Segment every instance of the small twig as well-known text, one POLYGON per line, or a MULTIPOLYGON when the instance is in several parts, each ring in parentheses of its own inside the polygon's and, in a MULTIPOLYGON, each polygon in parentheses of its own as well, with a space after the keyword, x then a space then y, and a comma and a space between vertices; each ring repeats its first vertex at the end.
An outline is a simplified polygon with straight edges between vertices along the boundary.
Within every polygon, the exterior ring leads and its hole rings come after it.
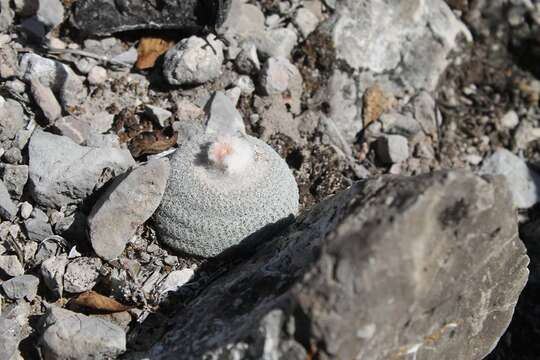
POLYGON ((81 50, 73 49, 66 49, 48 48, 44 49, 50 54, 69 54, 83 57, 92 58, 100 61, 106 63, 113 65, 125 67, 131 67, 132 65, 125 63, 121 61, 115 60, 103 55, 100 55, 85 51, 81 50))
MULTIPOLYGON (((59 55, 66 54, 95 59, 102 62, 117 66, 126 67, 130 68, 132 65, 124 62, 112 59, 104 55, 100 55, 86 51, 75 49, 62 49, 46 47, 41 48, 42 52, 46 53, 49 55, 59 55)), ((27 48, 23 48, 18 50, 20 52, 32 52, 35 50, 27 48)))

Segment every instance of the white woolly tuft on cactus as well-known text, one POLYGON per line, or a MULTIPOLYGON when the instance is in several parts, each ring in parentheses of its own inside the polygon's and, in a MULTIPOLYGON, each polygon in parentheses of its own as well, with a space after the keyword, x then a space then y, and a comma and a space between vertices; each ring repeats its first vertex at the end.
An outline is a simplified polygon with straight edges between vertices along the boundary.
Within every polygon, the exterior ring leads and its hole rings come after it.
POLYGON ((245 140, 239 137, 227 136, 218 138, 215 142, 211 144, 208 150, 208 158, 213 165, 214 165, 219 169, 230 175, 240 174, 253 164, 254 158, 254 152, 252 146, 245 140))

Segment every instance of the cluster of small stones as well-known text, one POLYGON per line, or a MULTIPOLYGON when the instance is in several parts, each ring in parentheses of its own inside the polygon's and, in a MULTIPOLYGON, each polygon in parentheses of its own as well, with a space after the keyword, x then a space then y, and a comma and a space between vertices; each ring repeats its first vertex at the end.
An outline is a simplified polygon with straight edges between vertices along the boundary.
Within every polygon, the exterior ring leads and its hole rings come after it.
MULTIPOLYGON (((350 39, 360 38, 363 33, 347 36, 346 18, 333 0, 276 0, 272 6, 232 0, 229 17, 219 29, 219 36, 197 34, 177 40, 151 71, 132 71, 138 57, 136 43, 112 36, 80 41, 61 35, 60 26, 70 27, 68 0, 0 0, 0 286, 3 299, 0 322, 15 333, 0 333, 0 342, 6 341, 7 360, 20 351, 19 343, 31 333, 30 315, 42 315, 42 328, 36 329, 45 359, 113 357, 126 351, 126 333, 180 290, 195 292, 202 282, 193 279, 212 275, 195 273, 205 257, 215 256, 271 223, 278 222, 304 208, 362 178, 386 173, 410 175, 441 168, 437 152, 443 118, 432 93, 414 88, 411 95, 388 85, 388 78, 361 91, 353 76, 336 67, 354 56, 345 53, 350 39), (128 307, 112 314, 84 315, 65 302, 85 292, 103 290, 112 298, 128 307), (80 323, 81 331, 69 335, 69 342, 58 334, 71 328, 80 323), (337 15, 341 16, 332 34, 324 33, 337 15), (50 52, 33 51, 29 46, 37 42, 50 52), (326 38, 343 39, 341 44, 324 44, 326 38), (317 68, 322 62, 337 65, 324 71, 317 68), (213 181, 210 188, 201 178, 213 181), (349 119, 354 119, 352 132, 349 119)), ((459 152, 464 165, 492 174, 503 174, 509 179, 516 208, 527 208, 538 202, 540 178, 521 157, 502 149, 490 156, 489 140, 481 138, 478 147, 459 152)), ((451 37, 463 31, 444 2, 432 0, 446 17, 452 17, 446 34, 443 26, 435 27, 444 43, 444 65, 447 53, 458 46, 451 37)), ((506 129, 520 129, 524 114, 510 111, 496 120, 506 129)), ((395 68, 397 78, 412 70, 395 68)), ((417 43, 403 41, 402 47, 419 47, 417 43)), ((522 130, 530 136, 540 138, 538 132, 522 130)), ((397 54, 416 54, 408 48, 397 54)))

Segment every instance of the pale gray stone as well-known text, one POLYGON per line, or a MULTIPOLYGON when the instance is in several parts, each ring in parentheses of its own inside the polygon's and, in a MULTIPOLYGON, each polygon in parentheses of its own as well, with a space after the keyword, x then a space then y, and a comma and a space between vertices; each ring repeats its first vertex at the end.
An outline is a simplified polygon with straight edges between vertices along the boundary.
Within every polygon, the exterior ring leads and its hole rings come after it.
POLYGON ((10 196, 9 192, 6 186, 3 181, 0 181, 0 217, 4 220, 10 220, 16 216, 17 212, 17 208, 10 196))
POLYGON ((153 160, 117 178, 106 190, 94 206, 88 218, 88 234, 93 248, 97 255, 107 260, 111 260, 119 256, 123 251, 127 243, 134 235, 138 227, 148 220, 153 214, 161 202, 170 170, 169 160, 165 158, 153 160))
POLYGON ((0 32, 4 32, 12 25, 14 18, 15 13, 14 12, 11 8, 10 4, 10 0, 0 0, 0 32))
POLYGON ((216 92, 209 101, 206 106, 205 109, 207 115, 206 132, 215 135, 225 135, 246 134, 245 126, 241 115, 232 102, 230 98, 221 92, 216 92))
MULTIPOLYGON (((449 52, 457 47, 457 38, 461 35, 471 39, 469 31, 456 17, 443 0, 413 1, 402 2, 359 0, 346 0, 338 7, 333 19, 334 23, 332 31, 335 44, 337 58, 343 60, 354 69, 373 74, 375 78, 389 72, 393 72, 397 87, 411 87, 415 89, 434 89, 440 76, 448 64, 447 56, 449 52)), ((371 84, 363 84, 366 88, 371 84)))
POLYGON ((294 20, 294 22, 301 34, 305 38, 311 34, 317 27, 319 23, 319 19, 313 12, 306 8, 301 8, 297 10, 294 20))
POLYGON ((11 196, 18 199, 22 196, 24 188, 28 180, 28 165, 20 165, 4 164, 0 164, 0 175, 2 180, 9 192, 11 196))
POLYGON ((147 115, 148 115, 162 127, 166 127, 167 123, 167 121, 171 118, 172 114, 171 112, 165 109, 155 106, 149 105, 145 105, 145 111, 147 115))
POLYGON ((13 278, 2 283, 2 288, 4 292, 9 299, 16 300, 25 299, 31 302, 36 296, 39 283, 39 279, 35 276, 31 275, 22 275, 13 278))
POLYGON ((31 217, 24 221, 24 225, 28 238, 33 241, 40 242, 45 239, 53 235, 52 227, 48 222, 48 217, 43 211, 38 208, 34 208, 32 212, 31 217))
POLYGON ((37 79, 30 80, 30 88, 32 96, 34 100, 41 110, 43 114, 49 123, 52 123, 61 116, 62 110, 55 96, 50 88, 45 86, 37 79))
POLYGON ((91 69, 88 73, 87 79, 89 84, 94 85, 98 85, 102 84, 106 81, 108 76, 107 71, 106 69, 100 66, 95 66, 91 68, 91 69))
POLYGON ((124 172, 135 164, 134 160, 128 150, 124 150, 108 148, 104 149, 79 146, 70 139, 64 136, 59 136, 44 132, 36 129, 29 143, 29 175, 32 195, 39 204, 50 207, 60 207, 67 204, 78 203, 103 186, 107 181, 124 172))
POLYGON ((44 360, 79 359, 83 360, 98 359, 115 358, 126 350, 126 334, 119 326, 99 318, 87 316, 56 307, 51 306, 45 316, 42 334, 40 340, 40 345, 44 360))
POLYGON ((24 336, 24 329, 28 324, 28 316, 30 313, 30 305, 25 302, 20 302, 2 309, 2 313, 0 316, 0 360, 13 360, 17 358, 18 347, 20 342, 24 336))
POLYGON ((2 272, 10 277, 14 277, 19 276, 24 274, 24 269, 16 255, 2 255, 0 258, 0 269, 2 272))
POLYGON ((290 61, 283 57, 277 58, 270 57, 266 62, 262 70, 260 78, 260 84, 264 92, 264 95, 274 95, 282 93, 287 90, 292 79, 300 77, 300 74, 298 70, 290 61))
POLYGON ((81 293, 92 289, 97 282, 99 275, 99 270, 101 266, 101 260, 97 258, 79 257, 69 262, 66 267, 63 280, 64 284, 64 291, 72 293, 81 293))
POLYGON ((23 129, 26 123, 24 116, 24 112, 22 106, 16 101, 12 99, 8 99, 4 101, 0 101, 0 142, 14 138, 19 130, 23 129))
POLYGON ((529 208, 536 204, 540 198, 540 176, 527 166, 526 162, 521 158, 515 155, 507 149, 499 148, 492 155, 485 159, 481 167, 480 172, 482 174, 500 175, 504 176, 512 193, 514 206, 518 208, 529 208))
POLYGON ((37 17, 40 22, 45 25, 48 30, 50 30, 56 27, 62 23, 64 18, 64 6, 60 0, 39 0, 39 8, 37 12, 37 17))
POLYGON ((56 61, 31 53, 26 53, 21 59, 19 66, 21 77, 27 82, 34 80, 39 80, 45 87, 50 87, 55 94, 59 97, 61 104, 65 107, 74 106, 78 105, 85 100, 87 93, 86 87, 84 86, 82 78, 76 75, 70 67, 60 62, 56 61))
POLYGON ((295 31, 288 28, 265 29, 265 17, 261 10, 255 5, 246 3, 242 0, 232 0, 230 13, 235 15, 228 17, 218 31, 223 34, 225 38, 232 42, 239 44, 246 43, 253 43, 264 57, 290 57, 291 52, 298 40, 295 31))
POLYGON ((223 44, 212 35, 210 35, 205 39, 194 36, 182 40, 174 47, 168 50, 164 58, 163 71, 165 78, 170 85, 191 85, 202 84, 215 79, 221 75, 221 67, 224 60, 223 49, 223 44))
POLYGON ((381 161, 385 164, 392 164, 401 163, 409 157, 409 152, 408 139, 400 135, 387 135, 378 139, 376 145, 377 155, 380 161, 381 161))
POLYGON ((61 255, 59 256, 54 256, 47 259, 42 263, 40 269, 40 273, 46 286, 47 286, 50 291, 52 291, 55 296, 62 297, 63 293, 63 278, 65 273, 68 260, 66 255, 61 255))

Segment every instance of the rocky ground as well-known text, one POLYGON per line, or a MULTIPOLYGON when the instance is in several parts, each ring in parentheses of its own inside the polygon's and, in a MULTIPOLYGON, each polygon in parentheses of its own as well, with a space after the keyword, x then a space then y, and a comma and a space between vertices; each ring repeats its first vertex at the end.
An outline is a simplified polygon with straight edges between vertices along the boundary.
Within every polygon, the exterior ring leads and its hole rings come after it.
POLYGON ((400 1, 339 0, 39 0, 0 0, 0 360, 23 359, 476 359, 538 359, 538 238, 539 228, 540 70, 540 2, 533 0, 420 0, 400 1), (208 160, 227 175, 200 183, 194 176, 201 160, 188 157, 200 147, 208 147, 208 160), (255 147, 254 155, 227 160, 232 150, 255 147))

